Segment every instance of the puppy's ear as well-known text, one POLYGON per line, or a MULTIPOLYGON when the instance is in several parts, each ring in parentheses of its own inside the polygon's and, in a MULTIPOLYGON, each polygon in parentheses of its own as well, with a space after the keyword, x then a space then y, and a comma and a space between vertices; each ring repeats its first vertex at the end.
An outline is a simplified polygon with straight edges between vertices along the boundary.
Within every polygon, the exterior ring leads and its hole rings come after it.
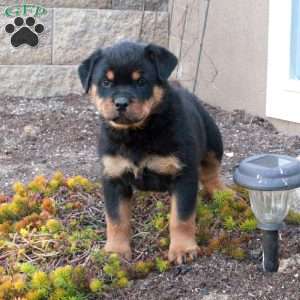
POLYGON ((81 83, 85 91, 85 93, 88 93, 89 90, 91 85, 92 77, 94 70, 94 68, 95 66, 102 57, 102 51, 101 49, 96 51, 88 58, 81 63, 78 69, 79 76, 81 81, 81 83))
POLYGON ((176 56, 171 53, 171 52, 164 48, 153 44, 150 44, 146 46, 145 51, 146 57, 148 57, 155 66, 158 74, 159 79, 163 81, 167 80, 170 75, 175 68, 178 62, 176 56))

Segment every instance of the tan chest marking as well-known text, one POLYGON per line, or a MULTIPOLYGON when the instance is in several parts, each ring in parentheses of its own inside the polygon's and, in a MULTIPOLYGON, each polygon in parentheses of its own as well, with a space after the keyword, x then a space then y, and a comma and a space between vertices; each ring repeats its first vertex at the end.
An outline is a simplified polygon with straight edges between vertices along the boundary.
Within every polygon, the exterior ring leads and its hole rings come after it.
POLYGON ((162 175, 174 175, 178 174, 181 170, 183 166, 183 165, 178 158, 173 155, 164 157, 165 156, 151 155, 144 159, 141 164, 141 168, 145 168, 146 167, 152 171, 162 175))
POLYGON ((103 174, 106 176, 113 178, 117 178, 121 176, 126 172, 133 172, 135 173, 136 166, 129 160, 119 155, 113 156, 109 155, 105 155, 102 159, 103 169, 103 174))
POLYGON ((128 159, 123 157, 120 155, 113 156, 109 155, 105 155, 102 159, 103 169, 103 174, 108 177, 115 178, 121 177, 125 172, 131 172, 137 177, 138 173, 142 172, 145 167, 152 171, 161 175, 175 175, 179 173, 183 167, 183 165, 178 158, 172 155, 170 156, 166 156, 152 155, 147 157, 137 166, 132 162, 128 159))

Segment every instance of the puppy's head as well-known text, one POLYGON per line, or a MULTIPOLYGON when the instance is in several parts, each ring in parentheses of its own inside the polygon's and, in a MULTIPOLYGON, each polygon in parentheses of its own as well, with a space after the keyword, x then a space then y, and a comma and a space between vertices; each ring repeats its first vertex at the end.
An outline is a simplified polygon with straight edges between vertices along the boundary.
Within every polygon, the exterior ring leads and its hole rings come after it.
POLYGON ((86 93, 89 93, 93 102, 103 118, 112 126, 116 128, 123 129, 137 127, 143 124, 148 117, 160 104, 163 98, 164 92, 163 86, 174 69, 177 63, 177 59, 174 55, 164 48, 151 44, 147 45, 139 43, 129 42, 123 42, 111 47, 98 50, 95 52, 80 65, 79 70, 80 79, 86 93))

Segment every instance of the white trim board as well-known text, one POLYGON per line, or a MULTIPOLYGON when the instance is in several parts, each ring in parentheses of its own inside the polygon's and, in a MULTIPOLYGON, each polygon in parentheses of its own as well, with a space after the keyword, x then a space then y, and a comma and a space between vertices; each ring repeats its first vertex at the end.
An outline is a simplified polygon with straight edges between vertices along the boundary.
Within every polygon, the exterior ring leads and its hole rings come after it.
POLYGON ((292 0, 286 0, 282 1, 274 0, 269 0, 269 25, 268 48, 268 60, 267 83, 266 116, 293 122, 300 123, 300 80, 290 80, 290 56, 291 34, 292 10, 292 0))

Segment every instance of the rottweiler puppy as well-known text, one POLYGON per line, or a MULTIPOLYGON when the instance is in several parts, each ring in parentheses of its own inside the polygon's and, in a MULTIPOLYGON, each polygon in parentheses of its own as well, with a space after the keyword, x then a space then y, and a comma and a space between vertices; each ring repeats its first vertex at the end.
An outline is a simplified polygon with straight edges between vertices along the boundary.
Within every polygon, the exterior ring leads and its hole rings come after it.
POLYGON ((79 66, 79 76, 85 92, 89 94, 101 117, 99 152, 102 168, 102 181, 104 193, 107 228, 107 239, 105 251, 118 253, 129 260, 131 256, 130 237, 130 208, 133 189, 157 191, 168 191, 171 195, 170 237, 169 260, 179 263, 197 256, 198 248, 195 238, 195 211, 199 179, 208 195, 224 187, 219 177, 219 170, 223 152, 222 138, 217 126, 206 110, 202 106, 195 95, 191 94, 178 83, 169 82, 168 79, 177 64, 177 58, 165 48, 156 45, 131 42, 126 41, 104 49, 98 49, 79 66))

